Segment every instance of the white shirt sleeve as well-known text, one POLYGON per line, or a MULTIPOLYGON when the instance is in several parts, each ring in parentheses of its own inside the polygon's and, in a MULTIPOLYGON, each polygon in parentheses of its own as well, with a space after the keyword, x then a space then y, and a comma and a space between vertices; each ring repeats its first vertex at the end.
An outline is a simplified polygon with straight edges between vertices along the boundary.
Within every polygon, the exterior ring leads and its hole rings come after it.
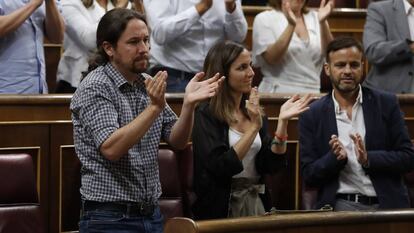
POLYGON ((231 13, 226 12, 225 19, 224 31, 225 29, 226 38, 230 40, 235 41, 240 43, 243 42, 246 36, 248 27, 246 19, 243 13, 243 10, 240 1, 236 1, 236 6, 235 10, 231 13))
POLYGON ((79 1, 63 1, 62 4, 63 11, 62 14, 65 21, 66 33, 79 44, 81 44, 89 50, 96 48, 96 34, 98 23, 96 22, 92 22, 86 15, 88 14, 87 10, 83 4, 79 1))
POLYGON ((182 12, 174 12, 177 7, 177 1, 181 0, 144 0, 144 4, 147 15, 148 22, 151 29, 153 38, 157 44, 162 45, 170 42, 174 40, 178 37, 182 35, 192 27, 200 18, 195 6, 193 6, 182 12))
POLYGON ((265 61, 262 56, 262 55, 267 49, 271 44, 275 43, 277 39, 280 35, 275 35, 275 31, 270 26, 268 20, 269 20, 266 14, 268 12, 264 12, 256 16, 253 23, 253 29, 252 44, 253 42, 252 51, 252 59, 255 66, 261 67, 265 61))

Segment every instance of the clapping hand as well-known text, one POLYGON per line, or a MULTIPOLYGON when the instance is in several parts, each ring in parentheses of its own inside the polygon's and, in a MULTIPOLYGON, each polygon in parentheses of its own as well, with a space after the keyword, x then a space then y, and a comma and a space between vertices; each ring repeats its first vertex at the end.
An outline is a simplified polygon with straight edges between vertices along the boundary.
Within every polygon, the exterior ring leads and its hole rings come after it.
POLYGON ((318 12, 318 16, 319 22, 322 22, 326 20, 329 16, 333 10, 334 6, 334 0, 328 0, 327 4, 326 1, 327 0, 321 0, 320 6, 318 12))
POLYGON ((359 133, 355 133, 357 134, 351 134, 350 136, 353 141, 355 146, 355 150, 357 158, 357 161, 363 166, 367 166, 368 162, 367 152, 361 136, 359 133))
POLYGON ((253 87, 255 88, 252 88, 250 93, 249 100, 246 100, 246 107, 248 114, 250 118, 250 122, 254 125, 254 129, 259 130, 262 126, 262 118, 261 113, 260 100, 258 92, 257 87, 253 87))
POLYGON ((282 3, 282 11, 284 14, 287 20, 290 25, 296 26, 296 24, 297 20, 295 15, 291 8, 289 0, 283 0, 282 3))
POLYGON ((337 135, 332 135, 331 137, 331 141, 330 139, 329 144, 331 148, 331 150, 336 157, 337 160, 343 160, 347 159, 347 153, 343 145, 340 141, 337 135))
POLYGON ((160 71, 153 77, 155 78, 147 78, 145 81, 145 85, 147 93, 151 101, 151 105, 152 105, 156 106, 159 110, 163 110, 166 104, 165 94, 167 85, 166 82, 167 76, 168 76, 166 71, 160 71))
POLYGON ((299 97, 299 95, 295 95, 288 100, 281 106, 279 116, 279 120, 289 120, 293 117, 295 117, 299 115, 305 111, 309 109, 309 104, 313 99, 310 94, 308 94, 302 97, 299 97))
POLYGON ((216 95, 221 83, 224 79, 224 76, 220 77, 218 73, 212 77, 208 79, 204 80, 203 79, 205 75, 203 72, 199 72, 193 77, 187 85, 185 89, 184 104, 188 103, 194 106, 201 101, 216 95))

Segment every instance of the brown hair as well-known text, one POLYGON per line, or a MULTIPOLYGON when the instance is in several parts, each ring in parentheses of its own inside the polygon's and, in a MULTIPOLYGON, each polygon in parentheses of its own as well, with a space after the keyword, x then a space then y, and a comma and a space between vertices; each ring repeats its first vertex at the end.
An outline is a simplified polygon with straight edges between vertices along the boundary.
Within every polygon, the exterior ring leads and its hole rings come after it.
POLYGON ((328 44, 326 50, 326 60, 329 64, 330 60, 330 54, 331 52, 335 52, 342 49, 350 48, 354 47, 358 49, 358 50, 363 56, 364 59, 363 47, 361 43, 361 42, 354 38, 349 36, 342 36, 336 38, 329 43, 328 44))
MULTIPOLYGON (((282 1, 284 0, 268 0, 268 5, 275 9, 279 11, 282 11, 282 1)), ((304 4, 301 10, 301 13, 304 14, 309 12, 308 8, 307 7, 308 0, 304 0, 304 4)))
MULTIPOLYGON (((103 65, 109 62, 109 57, 104 50, 102 46, 105 41, 110 43, 114 47, 116 48, 117 43, 122 34, 125 30, 129 21, 135 19, 137 19, 143 22, 147 25, 147 22, 145 16, 135 11, 129 9, 119 8, 114 8, 106 13, 100 20, 97 28, 96 39, 97 50, 89 61, 88 73, 89 72, 101 65, 103 65)), ((87 72, 83 75, 86 76, 87 72)))
POLYGON ((235 106, 240 103, 235 103, 233 97, 232 99, 229 83, 229 79, 230 68, 233 63, 245 49, 242 45, 229 41, 223 41, 225 42, 220 42, 214 45, 209 51, 204 62, 203 70, 205 73, 206 77, 213 77, 217 72, 221 76, 225 76, 226 78, 221 85, 220 89, 216 95, 210 99, 210 109, 214 116, 220 120, 229 124, 236 121, 233 114, 236 108, 240 107, 245 116, 249 119, 245 105, 245 100, 247 100, 249 95, 247 94, 243 94, 240 106, 235 106))

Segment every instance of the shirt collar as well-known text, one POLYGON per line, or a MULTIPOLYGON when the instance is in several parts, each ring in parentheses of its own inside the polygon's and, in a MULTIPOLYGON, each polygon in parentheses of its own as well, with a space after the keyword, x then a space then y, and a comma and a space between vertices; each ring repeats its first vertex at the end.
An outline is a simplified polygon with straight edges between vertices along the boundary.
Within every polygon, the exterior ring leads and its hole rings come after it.
POLYGON ((412 10, 413 7, 412 6, 408 1, 409 0, 403 0, 404 6, 405 11, 406 15, 409 15, 412 10))
MULTIPOLYGON (((332 93, 332 97, 334 104, 335 113, 337 114, 341 112, 341 110, 339 104, 335 98, 334 94, 335 90, 333 89, 332 93)), ((359 86, 359 90, 358 95, 356 99, 356 103, 355 104, 359 103, 360 104, 362 105, 363 101, 362 88, 360 84, 359 86)))

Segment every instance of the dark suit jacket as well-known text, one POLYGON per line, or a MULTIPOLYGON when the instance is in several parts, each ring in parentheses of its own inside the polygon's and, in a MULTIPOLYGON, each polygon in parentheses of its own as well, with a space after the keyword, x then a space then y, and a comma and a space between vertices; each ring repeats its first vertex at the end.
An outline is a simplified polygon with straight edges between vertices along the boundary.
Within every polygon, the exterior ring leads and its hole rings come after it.
POLYGON ((404 0, 393 0, 389 1, 382 1, 369 4, 367 11, 367 16, 363 36, 363 43, 366 56, 371 65, 371 68, 364 85, 370 87, 379 89, 395 93, 406 93, 410 92, 411 87, 414 83, 414 56, 406 40, 410 38, 410 34, 407 16, 406 16, 403 3, 404 0))
MULTIPOLYGON (((390 208, 410 208, 408 193, 402 175, 414 168, 414 153, 405 123, 400 110, 396 96, 391 94, 371 90, 363 87, 363 101, 362 106, 366 130, 365 143, 370 166, 366 171, 372 182, 379 201, 379 208, 383 209, 390 208)), ((334 207, 336 199, 335 195, 339 186, 338 178, 340 171, 344 168, 346 161, 338 161, 332 152, 328 143, 332 134, 338 135, 336 119, 332 95, 328 94, 310 105, 310 110, 302 114, 299 121, 300 139, 300 154, 302 175, 306 185, 318 188, 318 202, 316 207, 320 208, 327 203, 334 207)))

